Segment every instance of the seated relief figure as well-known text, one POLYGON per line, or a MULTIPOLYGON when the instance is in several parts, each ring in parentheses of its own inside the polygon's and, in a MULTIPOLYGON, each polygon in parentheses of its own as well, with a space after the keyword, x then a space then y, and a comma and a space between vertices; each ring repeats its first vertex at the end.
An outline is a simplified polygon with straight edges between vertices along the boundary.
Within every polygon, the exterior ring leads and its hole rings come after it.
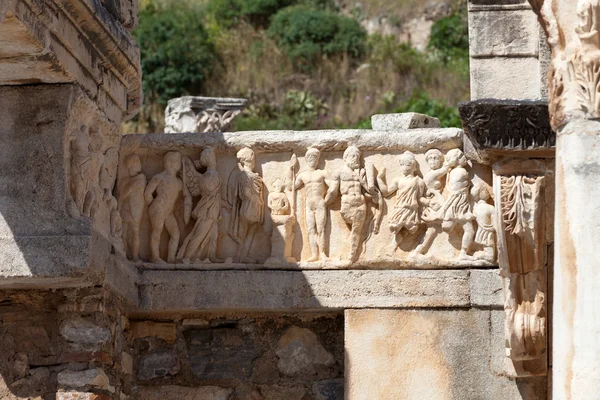
POLYGON ((389 219, 389 229, 393 233, 394 245, 394 252, 398 249, 404 237, 416 233, 421 223, 420 209, 421 205, 426 207, 430 205, 430 200, 425 197, 427 190, 425 183, 422 178, 416 175, 418 165, 413 153, 406 151, 399 157, 400 171, 400 176, 393 180, 390 184, 386 184, 386 170, 384 167, 378 175, 377 180, 382 195, 386 197, 395 194, 396 196, 392 210, 389 219))
POLYGON ((361 168, 361 152, 356 146, 350 146, 345 151, 343 155, 344 165, 334 173, 330 190, 327 194, 325 202, 329 204, 336 199, 338 192, 341 193, 341 206, 340 213, 346 223, 350 228, 350 251, 348 256, 349 262, 356 262, 360 254, 363 241, 363 228, 366 221, 367 213, 367 200, 376 198, 377 194, 373 188, 368 185, 365 169, 361 168))
POLYGON ((306 261, 311 262, 321 260, 327 260, 325 230, 328 217, 328 210, 326 200, 330 185, 328 173, 324 170, 317 169, 320 160, 321 152, 315 148, 310 148, 306 151, 305 158, 307 165, 307 169, 299 173, 295 180, 295 190, 305 187, 305 221, 308 232, 309 241, 311 252, 311 257, 306 261))
POLYGON ((237 152, 238 167, 229 175, 227 199, 232 212, 231 219, 231 223, 229 235, 238 245, 236 256, 234 261, 246 263, 256 263, 256 261, 248 256, 255 235, 264 222, 265 205, 263 196, 264 190, 264 184, 260 175, 254 171, 255 165, 255 153, 249 148, 243 148, 237 152))
POLYGON ((214 149, 209 147, 202 150, 199 162, 196 166, 188 157, 183 157, 184 207, 184 215, 185 223, 188 224, 192 216, 196 221, 192 230, 185 239, 177 254, 177 259, 185 263, 202 261, 215 263, 224 261, 217 258, 218 223, 221 212, 221 180, 216 168, 217 164, 214 149), (201 196, 192 212, 193 196, 201 196), (198 172, 195 167, 206 168, 204 173, 198 172))
POLYGON ((167 262, 174 263, 176 258, 177 248, 179 244, 180 232, 178 224, 174 212, 176 201, 183 192, 183 182, 178 176, 182 163, 182 156, 179 152, 171 151, 164 154, 164 171, 154 176, 150 181, 144 192, 145 199, 148 206, 148 213, 152 227, 151 232, 150 248, 151 256, 150 261, 156 263, 166 263, 160 257, 160 241, 162 233, 165 228, 170 236, 168 246, 168 251, 167 262))

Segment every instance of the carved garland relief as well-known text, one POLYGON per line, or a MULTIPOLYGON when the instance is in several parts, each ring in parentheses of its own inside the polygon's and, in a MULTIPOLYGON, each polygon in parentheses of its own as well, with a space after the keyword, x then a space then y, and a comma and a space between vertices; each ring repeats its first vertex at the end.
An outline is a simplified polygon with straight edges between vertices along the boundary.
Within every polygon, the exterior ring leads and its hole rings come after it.
POLYGON ((212 263, 283 265, 298 265, 310 268, 364 266, 390 267, 404 261, 408 265, 418 261, 423 268, 439 266, 493 265, 496 259, 495 215, 491 187, 472 170, 461 150, 454 149, 445 153, 433 148, 422 156, 407 152, 391 155, 371 154, 366 162, 360 149, 351 145, 339 157, 328 153, 323 167, 321 150, 311 147, 304 153, 284 160, 285 154, 275 154, 258 164, 255 152, 249 148, 241 148, 234 156, 218 156, 211 147, 202 148, 198 157, 171 151, 162 154, 160 170, 155 160, 144 166, 139 155, 131 154, 124 157, 118 187, 119 208, 123 224, 123 241, 129 259, 160 263, 205 264, 212 263))

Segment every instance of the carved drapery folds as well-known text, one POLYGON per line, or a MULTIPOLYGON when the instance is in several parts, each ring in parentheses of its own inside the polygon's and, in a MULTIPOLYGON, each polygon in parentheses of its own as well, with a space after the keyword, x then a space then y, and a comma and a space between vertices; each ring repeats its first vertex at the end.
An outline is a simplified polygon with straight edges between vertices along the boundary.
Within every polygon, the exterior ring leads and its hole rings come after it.
MULTIPOLYGON (((190 268, 212 268, 222 262, 240 269, 256 263, 271 266, 291 265, 297 268, 444 268, 494 265, 496 261, 496 225, 489 169, 479 165, 473 166, 459 148, 426 148, 418 152, 395 150, 384 154, 372 148, 363 149, 350 144, 346 148, 333 150, 320 146, 276 152, 259 145, 258 149, 247 147, 180 146, 178 138, 168 141, 168 150, 156 150, 155 139, 148 134, 143 140, 150 148, 137 150, 125 137, 118 194, 124 226, 123 237, 128 257, 154 263, 190 264, 190 268)), ((218 144, 206 136, 205 143, 218 144)))
POLYGON ((505 327, 507 356, 512 360, 518 376, 541 375, 546 374, 547 364, 547 337, 546 333, 547 305, 546 299, 547 289, 545 215, 544 189, 546 169, 544 162, 532 160, 511 160, 500 162, 494 165, 494 185, 498 226, 498 244, 500 271, 503 281, 505 300, 504 309, 506 314, 505 327))

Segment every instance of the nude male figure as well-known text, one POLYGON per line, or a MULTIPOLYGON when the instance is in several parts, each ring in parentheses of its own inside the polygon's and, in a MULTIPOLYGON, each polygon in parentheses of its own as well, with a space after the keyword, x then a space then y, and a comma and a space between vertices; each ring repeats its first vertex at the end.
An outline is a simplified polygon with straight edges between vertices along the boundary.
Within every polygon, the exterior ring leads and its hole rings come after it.
POLYGON ((359 149, 354 146, 349 146, 343 154, 345 165, 335 172, 330 189, 326 197, 326 203, 331 203, 340 191, 341 195, 341 207, 340 212, 344 220, 350 227, 350 245, 349 260, 354 263, 358 258, 361 248, 362 236, 362 232, 366 219, 367 212, 366 195, 368 196, 368 190, 365 170, 361 168, 361 154, 359 149))
POLYGON ((183 182, 177 175, 181 169, 182 161, 181 153, 172 151, 165 154, 164 159, 164 171, 154 176, 146 188, 144 194, 152 227, 151 239, 150 243, 151 257, 150 261, 156 263, 166 263, 160 257, 160 240, 163 230, 166 229, 170 237, 168 247, 168 254, 167 261, 171 263, 175 262, 177 249, 180 237, 180 233, 177 221, 174 212, 175 203, 179 197, 183 192, 183 182))
POLYGON ((327 259, 325 244, 325 231, 328 215, 327 205, 325 200, 328 189, 328 175, 326 171, 317 169, 321 154, 319 150, 315 148, 309 148, 305 154, 305 158, 308 168, 296 177, 295 186, 296 191, 305 186, 305 219, 308 231, 310 247, 312 256, 306 261, 310 262, 327 259))
POLYGON ((140 245, 139 236, 139 232, 144 210, 145 202, 144 192, 146 187, 147 181, 146 177, 142 171, 141 161, 138 155, 130 155, 125 160, 125 165, 127 169, 128 175, 119 185, 119 208, 125 230, 123 239, 128 256, 136 262, 139 258, 139 249, 140 245))

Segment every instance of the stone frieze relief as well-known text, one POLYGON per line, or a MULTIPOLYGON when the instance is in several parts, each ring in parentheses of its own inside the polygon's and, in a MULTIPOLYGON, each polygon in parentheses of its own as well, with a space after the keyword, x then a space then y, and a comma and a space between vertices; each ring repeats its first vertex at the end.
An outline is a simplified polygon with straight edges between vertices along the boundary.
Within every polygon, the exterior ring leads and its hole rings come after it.
POLYGON ((472 165, 458 147, 443 151, 435 147, 423 152, 393 150, 388 152, 367 150, 351 145, 340 151, 323 150, 316 146, 300 151, 260 153, 249 147, 226 150, 210 146, 148 152, 135 147, 122 149, 117 188, 118 207, 122 221, 122 235, 127 257, 144 265, 164 264, 188 268, 254 268, 259 267, 316 269, 325 268, 424 268, 490 266, 496 263, 496 225, 489 169, 480 165, 472 165))

